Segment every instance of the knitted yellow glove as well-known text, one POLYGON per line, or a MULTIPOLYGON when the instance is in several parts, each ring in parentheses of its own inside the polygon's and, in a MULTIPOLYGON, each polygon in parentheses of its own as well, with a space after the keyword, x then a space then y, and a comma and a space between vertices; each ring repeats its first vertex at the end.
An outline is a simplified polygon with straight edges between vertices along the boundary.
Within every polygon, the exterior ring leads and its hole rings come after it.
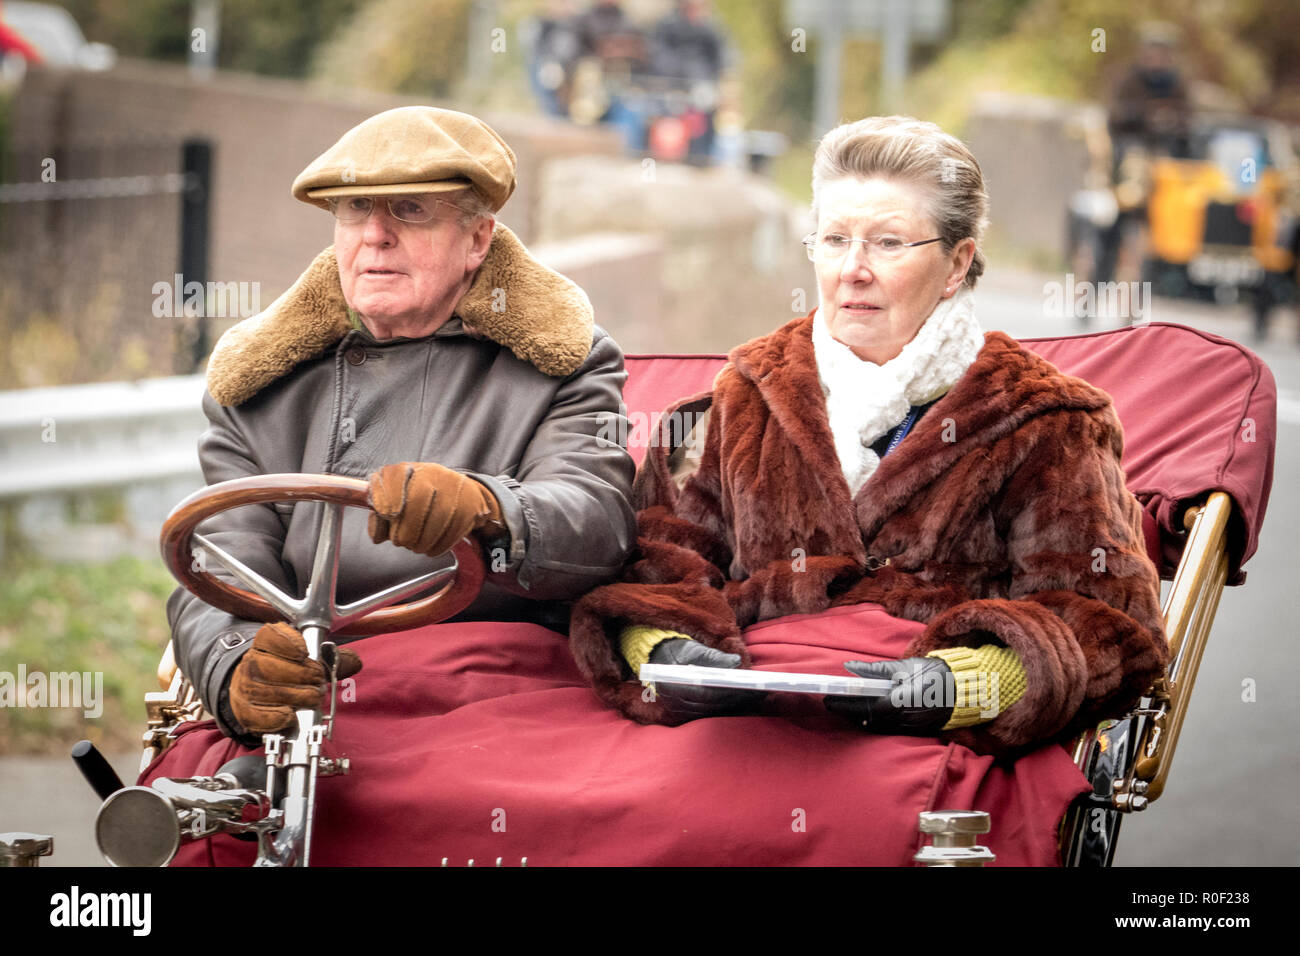
POLYGON ((674 631, 645 625, 629 625, 620 633, 620 651, 631 668, 633 675, 639 674, 640 666, 647 662, 655 646, 665 640, 677 638, 691 639, 689 635, 674 631))
POLYGON ((958 647, 929 652, 927 656, 942 658, 954 674, 956 689, 956 701, 949 722, 941 729, 948 730, 977 725, 989 721, 1018 701, 1026 691, 1027 683, 1023 665, 1014 650, 1004 646, 984 645, 978 648, 958 647))

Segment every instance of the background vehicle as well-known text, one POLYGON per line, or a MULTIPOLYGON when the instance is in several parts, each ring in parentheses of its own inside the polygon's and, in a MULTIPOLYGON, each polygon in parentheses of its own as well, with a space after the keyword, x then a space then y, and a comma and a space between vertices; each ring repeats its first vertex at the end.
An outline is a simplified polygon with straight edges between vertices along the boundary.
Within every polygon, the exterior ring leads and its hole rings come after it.
POLYGON ((1269 312, 1275 304, 1296 301, 1297 278, 1295 248, 1296 223, 1300 202, 1297 161, 1284 127, 1275 122, 1242 117, 1202 118, 1193 127, 1187 158, 1160 158, 1152 161, 1147 209, 1150 241, 1144 271, 1158 295, 1193 295, 1229 303, 1246 294, 1253 305, 1257 338, 1266 334, 1269 312))
POLYGON ((50 4, 13 1, 0 4, 0 21, 34 49, 40 55, 40 62, 54 67, 93 70, 108 70, 116 63, 117 54, 113 47, 100 43, 89 43, 75 20, 67 10, 50 4))
POLYGON ((1300 165, 1283 124, 1253 117, 1200 115, 1192 121, 1182 155, 1153 155, 1137 144, 1119 148, 1111 176, 1098 171, 1108 166, 1112 148, 1105 129, 1088 129, 1085 135, 1093 161, 1088 187, 1072 197, 1069 219, 1068 263, 1077 282, 1150 281, 1155 295, 1191 296, 1227 304, 1248 296, 1254 312, 1256 337, 1264 337, 1273 306, 1297 300, 1297 224, 1300 219, 1300 165))

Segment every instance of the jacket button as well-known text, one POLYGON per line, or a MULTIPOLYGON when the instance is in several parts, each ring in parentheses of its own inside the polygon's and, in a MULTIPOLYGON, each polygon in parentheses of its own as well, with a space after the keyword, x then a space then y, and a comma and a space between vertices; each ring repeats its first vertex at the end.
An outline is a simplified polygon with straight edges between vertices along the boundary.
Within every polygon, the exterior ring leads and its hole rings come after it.
POLYGON ((366 353, 364 348, 358 345, 354 345, 345 351, 345 358, 348 363, 354 366, 359 366, 366 360, 366 353))

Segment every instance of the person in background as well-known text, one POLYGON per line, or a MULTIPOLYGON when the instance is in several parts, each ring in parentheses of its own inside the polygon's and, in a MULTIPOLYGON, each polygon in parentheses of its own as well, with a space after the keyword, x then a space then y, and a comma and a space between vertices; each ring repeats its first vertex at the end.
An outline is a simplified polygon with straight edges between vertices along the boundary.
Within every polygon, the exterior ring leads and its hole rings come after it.
POLYGON ((705 163, 713 154, 715 134, 714 122, 719 96, 719 82, 724 68, 725 46, 722 34, 712 19, 709 0, 677 0, 673 11, 658 22, 651 33, 652 71, 655 76, 669 80, 688 95, 692 108, 691 115, 698 118, 698 129, 692 129, 688 156, 692 162, 705 163))
POLYGON ((546 114, 559 117, 567 116, 571 69, 580 52, 580 42, 574 23, 574 5, 572 0, 548 0, 544 13, 535 21, 529 68, 531 86, 546 114))
POLYGON ((1129 145, 1138 143, 1151 155, 1181 156, 1186 154, 1190 103, 1188 90, 1176 63, 1176 32, 1171 25, 1150 22, 1142 27, 1138 57, 1117 83, 1113 91, 1109 122, 1118 165, 1129 145))
POLYGON ((578 43, 578 61, 574 68, 569 114, 578 123, 606 123, 619 127, 628 150, 643 151, 646 141, 646 119, 640 100, 632 91, 641 81, 649 65, 649 52, 645 33, 626 13, 618 0, 599 0, 574 18, 573 27, 578 43))

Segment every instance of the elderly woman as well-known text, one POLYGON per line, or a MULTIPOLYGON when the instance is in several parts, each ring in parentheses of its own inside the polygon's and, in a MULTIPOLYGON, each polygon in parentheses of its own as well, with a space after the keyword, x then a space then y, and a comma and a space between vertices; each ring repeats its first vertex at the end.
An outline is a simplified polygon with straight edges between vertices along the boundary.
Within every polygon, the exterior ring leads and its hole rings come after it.
MULTIPOLYGON (((1047 802, 1056 821, 1083 778, 1063 767, 1060 741, 1133 705, 1167 662, 1156 571, 1144 552, 1139 505, 1124 485, 1121 429, 1108 395, 1054 368, 1001 332, 982 332, 972 305, 988 202, 979 166, 964 144, 932 124, 899 116, 849 123, 825 135, 812 171, 816 231, 804 240, 818 280, 818 309, 732 351, 711 392, 675 408, 699 423, 685 445, 652 450, 637 478, 640 549, 621 582, 592 591, 576 608, 570 640, 601 698, 642 723, 680 724, 697 717, 758 711, 752 693, 708 688, 644 690, 634 677, 644 661, 853 673, 897 682, 887 698, 826 698, 826 708, 881 743, 870 751, 883 775, 939 746, 1005 760, 1030 754, 1058 789, 1047 802)), ((776 695, 767 708, 811 720, 789 695, 776 695)), ((935 808, 910 802, 908 814, 887 818, 914 833, 914 810, 935 808)), ((889 805, 867 798, 867 806, 889 815, 889 805)), ((943 771, 916 786, 941 786, 943 771)))

